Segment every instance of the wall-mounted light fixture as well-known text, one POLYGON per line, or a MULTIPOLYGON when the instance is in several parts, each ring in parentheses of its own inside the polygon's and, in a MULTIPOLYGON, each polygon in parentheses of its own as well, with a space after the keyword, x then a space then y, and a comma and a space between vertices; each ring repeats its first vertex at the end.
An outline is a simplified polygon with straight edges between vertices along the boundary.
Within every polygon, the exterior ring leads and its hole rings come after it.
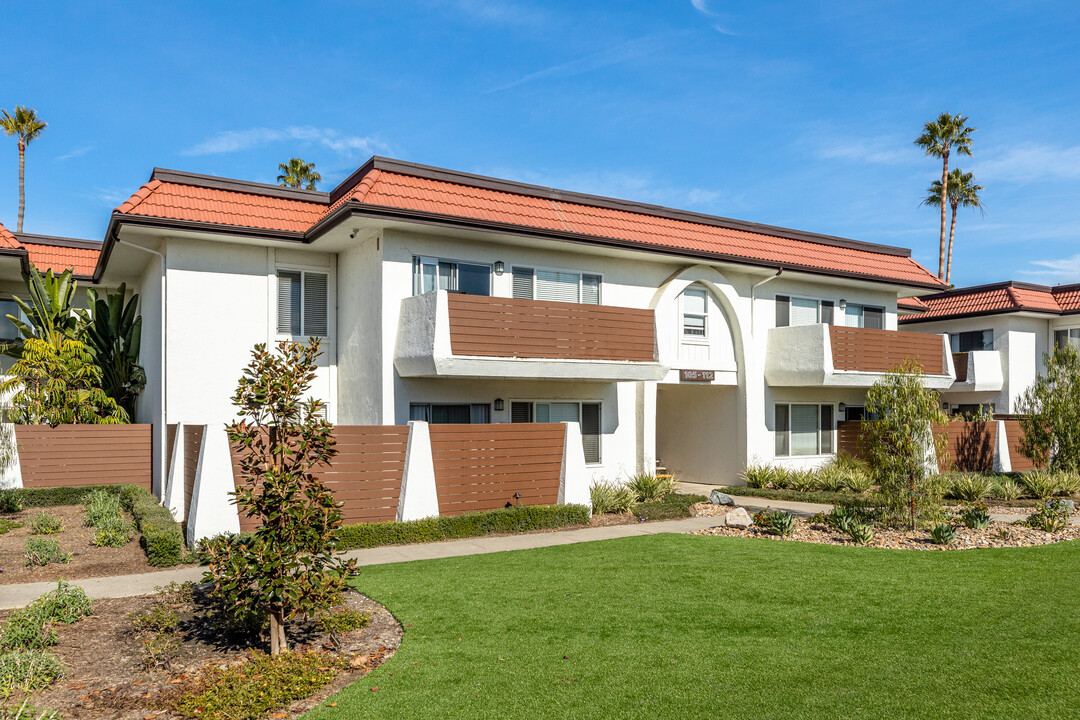
POLYGON ((845 413, 846 409, 846 404, 842 402, 838 404, 838 411, 841 413, 845 413))
POLYGON ((504 402, 502 398, 498 398, 494 400, 494 411, 503 411, 504 407, 504 402))
POLYGON ((494 271, 497 276, 503 275, 505 270, 505 266, 503 261, 496 261, 494 264, 494 271))
POLYGON ((846 300, 842 298, 839 301, 839 309, 841 310, 845 310, 847 305, 846 300))

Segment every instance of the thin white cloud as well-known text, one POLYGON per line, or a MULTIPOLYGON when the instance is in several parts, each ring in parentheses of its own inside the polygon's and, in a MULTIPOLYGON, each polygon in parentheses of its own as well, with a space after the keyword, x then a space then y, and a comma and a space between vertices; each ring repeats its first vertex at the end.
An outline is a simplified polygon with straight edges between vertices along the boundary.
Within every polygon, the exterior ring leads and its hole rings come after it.
POLYGON ((1050 260, 1036 260, 1029 262, 1034 268, 1019 271, 1020 275, 1026 278, 1037 280, 1046 284, 1067 283, 1072 283, 1080 281, 1080 253, 1070 257, 1050 260))
POLYGON ((991 148, 982 153, 977 153, 974 162, 970 161, 975 175, 980 181, 991 180, 1022 182, 1032 182, 1080 179, 1080 146, 1057 147, 1045 144, 1033 143, 1023 143, 1015 146, 991 148))
POLYGON ((872 137, 870 138, 848 138, 828 140, 821 144, 816 154, 819 159, 832 160, 844 160, 877 164, 908 164, 921 158, 918 152, 913 152, 909 143, 905 143, 895 137, 872 137))
POLYGON ((60 161, 66 161, 84 155, 94 149, 94 146, 83 146, 72 150, 65 154, 56 157, 55 160, 60 161))
POLYGON ((440 4, 450 7, 454 11, 472 19, 488 23, 515 25, 532 25, 542 22, 545 18, 544 14, 535 8, 518 3, 495 0, 451 0, 440 4))
POLYGON ((709 8, 707 0, 690 0, 693 8, 710 19, 712 27, 720 33, 731 36, 737 36, 737 33, 729 29, 726 25, 715 21, 721 16, 709 8))
POLYGON ((345 134, 335 130, 308 126, 294 126, 282 129, 264 128, 224 131, 181 152, 182 155, 196 156, 237 152, 264 145, 282 142, 298 142, 319 145, 342 155, 372 154, 386 151, 386 144, 374 138, 345 134))
POLYGON ((623 64, 653 54, 667 38, 667 34, 639 38, 622 43, 568 62, 557 64, 523 76, 517 79, 491 89, 486 92, 498 92, 540 79, 573 77, 607 67, 623 64))

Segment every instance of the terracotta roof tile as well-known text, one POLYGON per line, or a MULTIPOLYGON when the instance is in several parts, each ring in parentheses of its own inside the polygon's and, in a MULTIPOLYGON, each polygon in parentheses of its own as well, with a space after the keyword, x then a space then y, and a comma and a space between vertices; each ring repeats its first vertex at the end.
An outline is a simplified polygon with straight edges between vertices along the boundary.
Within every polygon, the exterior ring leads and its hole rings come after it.
POLYGON ((228 190, 152 180, 116 209, 117 213, 194 222, 200 222, 270 230, 302 233, 311 227, 322 215, 327 206, 321 203, 228 190))
POLYGON ((43 273, 50 269, 60 272, 70 267, 76 275, 92 276, 94 272, 100 253, 100 248, 80 248, 55 246, 28 243, 24 245, 28 252, 29 260, 43 273))
POLYGON ((915 311, 925 311, 929 306, 921 299, 917 297, 910 297, 906 298, 899 298, 897 302, 898 307, 908 310, 915 311))
POLYGON ((13 234, 2 224, 0 224, 0 247, 15 248, 20 247, 20 244, 13 234))
MULTIPOLYGON (((991 285, 962 288, 919 298, 928 309, 917 315, 900 318, 900 322, 920 322, 930 319, 942 319, 952 317, 1008 312, 1043 312, 1056 315, 1080 311, 1080 285, 1056 286, 1041 286, 1010 282, 991 285)), ((908 298, 898 302, 898 306, 912 299, 908 298)))

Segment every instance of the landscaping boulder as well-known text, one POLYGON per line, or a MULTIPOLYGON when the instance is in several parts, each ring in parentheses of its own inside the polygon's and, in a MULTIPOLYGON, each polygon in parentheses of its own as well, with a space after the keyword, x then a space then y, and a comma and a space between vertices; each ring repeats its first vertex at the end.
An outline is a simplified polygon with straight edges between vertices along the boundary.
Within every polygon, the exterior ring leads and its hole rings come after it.
POLYGON ((734 506, 735 503, 733 497, 715 490, 710 493, 709 500, 713 505, 719 505, 734 506))
POLYGON ((1057 503, 1067 508, 1071 512, 1075 510, 1075 504, 1073 500, 1067 499, 1057 499, 1057 503))
POLYGON ((752 524, 752 519, 746 509, 739 507, 728 513, 725 517, 725 523, 727 527, 732 527, 744 529, 749 528, 752 524))

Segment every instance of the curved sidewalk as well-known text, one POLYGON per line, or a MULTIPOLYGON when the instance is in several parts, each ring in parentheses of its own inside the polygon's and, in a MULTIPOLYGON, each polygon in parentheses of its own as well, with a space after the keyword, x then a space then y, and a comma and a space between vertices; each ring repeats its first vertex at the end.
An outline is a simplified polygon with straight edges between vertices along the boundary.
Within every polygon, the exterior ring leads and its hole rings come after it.
MULTIPOLYGON (((490 536, 423 544, 390 546, 349 551, 344 556, 356 560, 362 566, 510 551, 661 533, 682 533, 714 526, 718 523, 716 517, 698 517, 675 520, 561 530, 505 536, 490 536)), ((82 579, 69 581, 83 588, 94 599, 125 597, 148 594, 171 582, 200 581, 203 571, 197 566, 186 566, 181 568, 136 574, 82 579)), ((39 582, 27 584, 0 585, 0 609, 23 606, 57 586, 55 582, 39 582)))

